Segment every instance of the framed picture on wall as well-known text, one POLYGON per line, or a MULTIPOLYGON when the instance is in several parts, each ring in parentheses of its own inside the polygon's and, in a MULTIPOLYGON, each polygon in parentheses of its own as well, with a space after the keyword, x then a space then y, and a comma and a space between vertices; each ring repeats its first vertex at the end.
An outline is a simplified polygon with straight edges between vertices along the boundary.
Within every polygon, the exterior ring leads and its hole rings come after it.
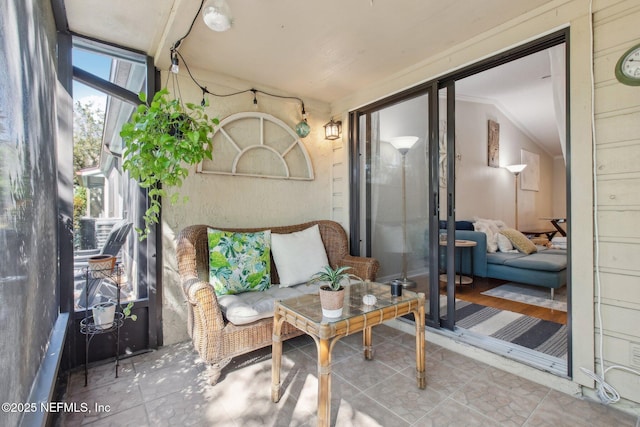
POLYGON ((540 162, 539 155, 522 149, 521 152, 521 163, 527 165, 521 174, 520 181, 522 190, 539 191, 540 171, 540 162))
POLYGON ((497 168, 500 167, 499 160, 499 139, 500 125, 496 122, 488 119, 488 166, 497 168))

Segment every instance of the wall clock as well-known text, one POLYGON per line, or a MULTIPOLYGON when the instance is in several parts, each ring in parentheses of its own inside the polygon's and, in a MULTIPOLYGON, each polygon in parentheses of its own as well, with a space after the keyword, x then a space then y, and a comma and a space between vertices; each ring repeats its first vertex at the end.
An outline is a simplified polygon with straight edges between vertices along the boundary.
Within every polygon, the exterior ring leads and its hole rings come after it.
POLYGON ((640 44, 637 44, 623 54, 618 61, 615 68, 615 73, 617 80, 624 84, 634 86, 640 86, 640 44))

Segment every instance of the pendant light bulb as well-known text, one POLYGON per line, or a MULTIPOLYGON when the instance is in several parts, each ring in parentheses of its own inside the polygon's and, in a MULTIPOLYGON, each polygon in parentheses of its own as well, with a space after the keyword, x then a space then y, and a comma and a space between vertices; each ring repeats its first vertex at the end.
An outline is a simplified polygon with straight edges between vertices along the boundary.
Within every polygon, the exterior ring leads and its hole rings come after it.
POLYGON ((179 72, 179 63, 178 56, 176 52, 173 52, 171 58, 171 64, 170 71, 175 74, 178 74, 179 72))

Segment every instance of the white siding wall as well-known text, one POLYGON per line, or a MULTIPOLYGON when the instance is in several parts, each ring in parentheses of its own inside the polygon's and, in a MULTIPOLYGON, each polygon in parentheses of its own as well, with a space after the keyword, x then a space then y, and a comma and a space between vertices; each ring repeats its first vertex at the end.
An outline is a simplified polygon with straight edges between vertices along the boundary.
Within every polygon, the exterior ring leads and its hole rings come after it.
POLYGON ((344 129, 348 118, 346 116, 342 118, 343 126, 342 138, 332 141, 325 141, 326 144, 330 144, 332 149, 332 154, 331 183, 330 187, 331 193, 331 219, 341 224, 345 230, 349 231, 349 204, 348 193, 349 177, 348 145, 348 136, 344 129))
MULTIPOLYGON (((625 86, 615 79, 614 67, 618 59, 627 49, 640 42, 640 3, 636 1, 604 1, 594 15, 594 42, 596 153, 597 222, 598 226, 599 256, 596 260, 600 273, 603 324, 602 329, 605 366, 620 365, 640 371, 640 357, 633 364, 631 360, 633 349, 637 348, 640 356, 640 249, 640 160, 640 87, 625 86)), ((623 370, 610 370, 606 380, 615 387, 621 395, 636 402, 640 401, 640 377, 623 370)), ((600 326, 596 323, 596 343, 599 344, 600 326)))

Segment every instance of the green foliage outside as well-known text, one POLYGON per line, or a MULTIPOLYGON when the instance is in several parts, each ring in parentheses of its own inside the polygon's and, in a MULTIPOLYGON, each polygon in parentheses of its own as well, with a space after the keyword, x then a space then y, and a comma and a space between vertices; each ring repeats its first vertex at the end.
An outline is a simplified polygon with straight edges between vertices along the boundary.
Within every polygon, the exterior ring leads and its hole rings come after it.
POLYGON ((86 215, 87 201, 87 189, 80 185, 80 179, 77 172, 83 169, 98 166, 100 156, 104 123, 104 111, 96 106, 91 102, 83 103, 77 101, 74 105, 73 130, 73 162, 74 176, 73 180, 74 188, 74 226, 77 236, 80 222, 80 218, 86 215))

